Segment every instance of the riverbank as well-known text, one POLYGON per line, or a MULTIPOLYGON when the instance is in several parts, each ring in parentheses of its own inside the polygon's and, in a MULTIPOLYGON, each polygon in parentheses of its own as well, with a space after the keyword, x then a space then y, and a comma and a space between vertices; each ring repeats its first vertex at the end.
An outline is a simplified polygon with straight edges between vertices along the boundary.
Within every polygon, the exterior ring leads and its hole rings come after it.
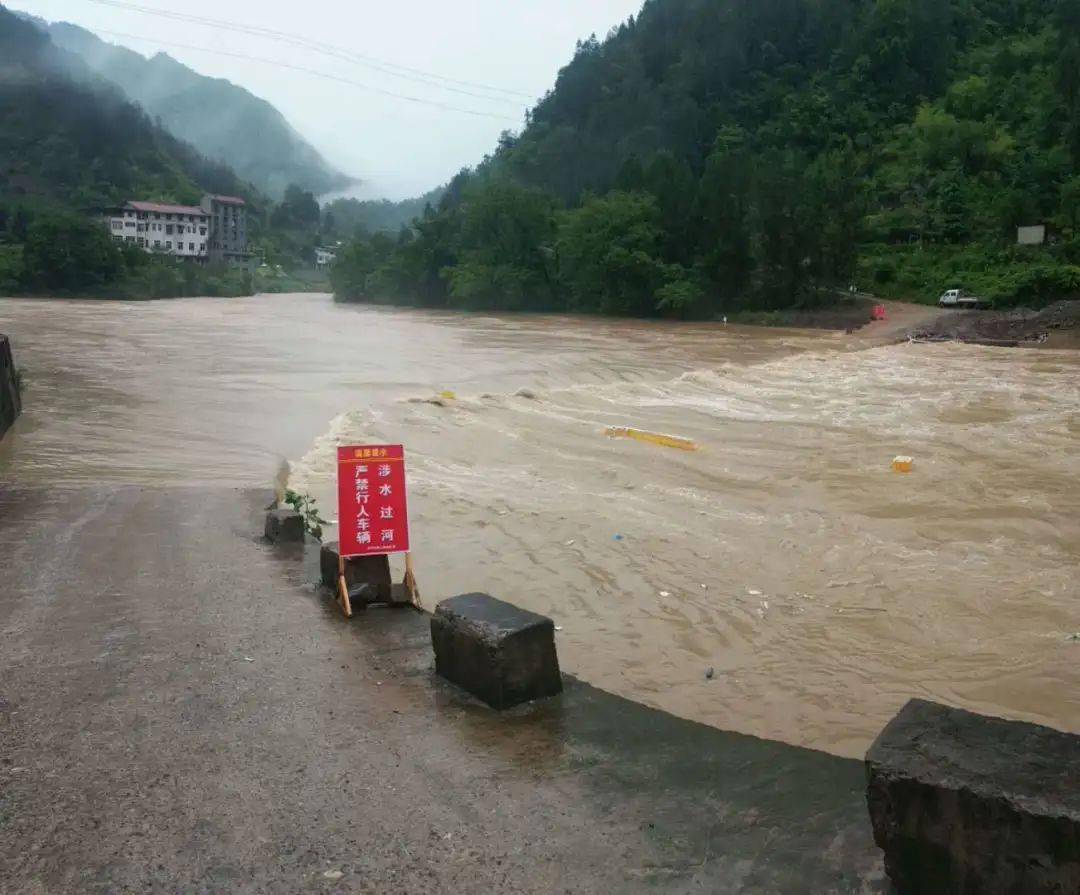
MULTIPOLYGON (((269 492, 233 488, 90 487, 0 489, 0 854, 0 891, 453 892, 587 892, 876 893, 885 891, 881 858, 871 839, 862 763, 705 727, 625 700, 568 677, 566 691, 554 699, 498 715, 433 675, 427 617, 409 611, 369 610, 347 623, 328 595, 316 591, 317 554, 263 545, 257 538, 269 492)), ((448 596, 431 577, 428 600, 448 596)))
POLYGON ((1037 310, 1022 308, 1000 311, 950 311, 937 315, 933 321, 912 330, 911 337, 920 341, 955 341, 1004 347, 1039 347, 1053 349, 1080 349, 1080 299, 1057 302, 1037 310))

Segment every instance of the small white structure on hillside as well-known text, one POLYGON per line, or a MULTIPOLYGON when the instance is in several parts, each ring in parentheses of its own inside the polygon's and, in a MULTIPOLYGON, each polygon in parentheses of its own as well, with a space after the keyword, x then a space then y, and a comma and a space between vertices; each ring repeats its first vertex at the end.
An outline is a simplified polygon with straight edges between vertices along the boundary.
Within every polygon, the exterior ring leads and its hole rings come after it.
POLYGON ((1047 233, 1047 229, 1045 225, 1035 225, 1031 226, 1021 226, 1017 228, 1017 245, 1043 245, 1046 241, 1047 233))
POLYGON ((318 270, 324 270, 333 265, 337 257, 336 249, 326 248, 315 248, 315 265, 318 270))

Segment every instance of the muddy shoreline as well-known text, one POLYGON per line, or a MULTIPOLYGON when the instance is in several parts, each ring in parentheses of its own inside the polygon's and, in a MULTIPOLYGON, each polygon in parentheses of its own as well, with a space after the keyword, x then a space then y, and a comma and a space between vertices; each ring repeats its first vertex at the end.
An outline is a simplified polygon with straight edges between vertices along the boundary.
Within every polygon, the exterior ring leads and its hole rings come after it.
POLYGON ((974 344, 1004 347, 1080 348, 1080 301, 1060 301, 1038 310, 1024 308, 996 311, 944 311, 934 321, 912 329, 908 336, 915 341, 957 341, 974 344))

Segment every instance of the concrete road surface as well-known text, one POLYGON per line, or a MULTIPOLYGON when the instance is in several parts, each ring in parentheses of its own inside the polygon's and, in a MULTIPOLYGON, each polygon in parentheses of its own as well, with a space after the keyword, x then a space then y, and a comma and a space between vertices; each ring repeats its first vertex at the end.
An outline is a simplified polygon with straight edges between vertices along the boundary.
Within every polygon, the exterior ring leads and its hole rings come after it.
MULTIPOLYGON (((861 764, 684 722, 570 680, 562 697, 499 716, 434 677, 425 616, 406 610, 372 610, 346 623, 328 597, 317 590, 313 550, 273 548, 259 541, 266 495, 249 492, 122 487, 50 491, 0 487, 0 893, 137 892, 558 892, 863 893, 884 891, 880 860, 869 835, 861 764)), ((428 580, 426 599, 449 596, 428 580)))

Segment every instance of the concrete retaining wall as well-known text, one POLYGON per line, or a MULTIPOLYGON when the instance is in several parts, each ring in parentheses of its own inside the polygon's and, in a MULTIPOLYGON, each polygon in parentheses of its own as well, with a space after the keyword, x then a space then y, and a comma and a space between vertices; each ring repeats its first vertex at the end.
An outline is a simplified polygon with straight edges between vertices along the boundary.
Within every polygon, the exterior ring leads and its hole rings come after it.
POLYGON ((7 336, 0 334, 0 438, 14 422, 21 410, 21 399, 15 373, 15 367, 9 341, 7 336))

